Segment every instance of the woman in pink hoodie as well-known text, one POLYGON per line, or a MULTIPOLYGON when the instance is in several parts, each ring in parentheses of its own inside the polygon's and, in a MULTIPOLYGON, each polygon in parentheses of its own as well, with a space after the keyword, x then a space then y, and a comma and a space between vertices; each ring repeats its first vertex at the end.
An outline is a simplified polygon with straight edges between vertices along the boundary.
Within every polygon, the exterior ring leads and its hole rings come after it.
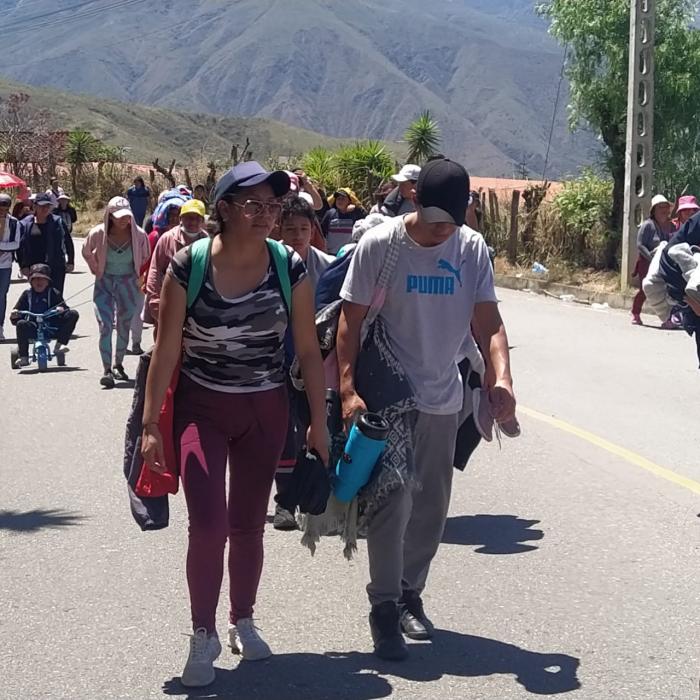
POLYGON ((82 253, 96 279, 93 299, 100 332, 99 347, 104 370, 100 383, 104 388, 113 388, 116 380, 129 381, 122 364, 128 343, 130 326, 134 316, 140 309, 142 294, 139 288, 139 271, 149 256, 149 244, 145 232, 136 224, 127 199, 115 196, 105 208, 104 221, 89 232, 82 249, 82 253), (116 349, 112 365, 112 335, 115 325, 115 317, 117 336, 116 349))

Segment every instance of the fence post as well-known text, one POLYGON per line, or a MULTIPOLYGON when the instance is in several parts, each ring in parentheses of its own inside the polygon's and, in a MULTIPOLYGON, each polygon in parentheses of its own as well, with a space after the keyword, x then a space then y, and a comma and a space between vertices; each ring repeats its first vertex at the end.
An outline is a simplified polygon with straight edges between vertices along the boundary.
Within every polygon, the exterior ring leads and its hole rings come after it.
POLYGON ((488 193, 489 201, 489 213, 491 221, 491 225, 495 227, 498 221, 498 203, 496 195, 495 190, 489 189, 488 193))
POLYGON ((518 232, 520 196, 520 190, 514 190, 512 194, 511 209, 510 227, 508 243, 508 259, 511 264, 515 264, 517 260, 518 246, 518 232))

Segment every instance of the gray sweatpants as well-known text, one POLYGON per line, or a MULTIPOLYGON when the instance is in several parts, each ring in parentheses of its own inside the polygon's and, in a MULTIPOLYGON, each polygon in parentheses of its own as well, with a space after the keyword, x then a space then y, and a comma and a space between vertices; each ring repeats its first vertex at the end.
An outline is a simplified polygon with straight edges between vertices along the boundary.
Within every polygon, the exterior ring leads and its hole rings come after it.
POLYGON ((414 433, 415 476, 420 485, 418 489, 405 488, 395 492, 371 520, 367 536, 370 576, 367 592, 372 606, 388 601, 398 602, 404 591, 411 590, 420 594, 424 590, 430 566, 441 541, 448 511, 451 494, 455 443, 459 422, 459 414, 441 416, 417 412, 414 433))

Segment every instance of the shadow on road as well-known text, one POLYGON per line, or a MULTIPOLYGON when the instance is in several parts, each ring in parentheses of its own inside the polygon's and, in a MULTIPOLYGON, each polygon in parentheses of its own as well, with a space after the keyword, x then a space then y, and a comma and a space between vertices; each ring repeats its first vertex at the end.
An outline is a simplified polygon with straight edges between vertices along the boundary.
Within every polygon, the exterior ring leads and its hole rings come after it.
POLYGON ((36 509, 29 511, 0 510, 0 531, 31 533, 37 532, 43 529, 73 526, 80 524, 84 517, 74 513, 57 509, 36 509))
POLYGON ((536 546, 524 544, 522 542, 541 540, 544 536, 543 531, 530 529, 541 521, 535 520, 526 520, 513 515, 493 515, 480 514, 468 516, 460 516, 448 518, 441 543, 479 547, 474 551, 484 554, 516 554, 537 550, 536 546))
MULTIPOLYGON (((437 629, 433 643, 411 645, 411 657, 404 663, 383 662, 370 654, 357 652, 316 654, 281 654, 264 663, 241 662, 235 670, 217 668, 217 680, 209 688, 187 689, 175 678, 165 683, 163 689, 164 694, 192 698, 228 698, 265 699, 278 697, 287 700, 371 700, 390 696, 394 689, 388 678, 392 676, 418 683, 438 682, 445 675, 455 677, 483 677, 498 674, 510 675, 529 692, 538 695, 554 695, 570 692, 581 687, 577 674, 580 659, 568 655, 536 653, 494 640, 437 629)), ((467 688, 458 697, 469 697, 467 688)))
POLYGON ((89 371, 85 368, 66 366, 61 367, 59 366, 50 366, 42 373, 38 368, 30 369, 23 369, 19 370, 19 374, 25 376, 29 376, 41 374, 63 373, 84 372, 89 371))

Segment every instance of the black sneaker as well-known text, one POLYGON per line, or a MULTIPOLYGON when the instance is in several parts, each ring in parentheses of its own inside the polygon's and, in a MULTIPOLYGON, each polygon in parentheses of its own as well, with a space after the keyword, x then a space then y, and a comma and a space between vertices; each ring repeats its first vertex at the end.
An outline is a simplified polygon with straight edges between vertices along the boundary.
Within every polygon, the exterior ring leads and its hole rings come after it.
POLYGON ((399 608, 392 600, 372 607, 369 617, 370 628, 374 644, 374 652, 376 656, 384 660, 397 661, 405 660, 408 655, 408 650, 399 625, 399 608))
POLYGON ((119 364, 120 365, 115 365, 112 371, 113 377, 121 381, 129 381, 129 378, 124 369, 123 365, 119 364))
POLYGON ((136 343, 132 343, 131 354, 134 355, 140 355, 144 354, 144 351, 140 344, 136 343))
POLYGON ((275 507, 275 513, 273 521, 273 529, 280 531, 293 531, 298 530, 298 525, 296 520, 294 514, 278 505, 275 507))
POLYGON ((105 370, 103 375, 100 380, 100 385, 108 389, 113 389, 115 386, 115 382, 114 377, 111 370, 105 370))
POLYGON ((434 625, 427 617, 424 611, 422 599, 415 591, 405 591, 399 604, 401 630, 411 639, 416 640, 426 640, 431 639, 434 635, 434 625))

